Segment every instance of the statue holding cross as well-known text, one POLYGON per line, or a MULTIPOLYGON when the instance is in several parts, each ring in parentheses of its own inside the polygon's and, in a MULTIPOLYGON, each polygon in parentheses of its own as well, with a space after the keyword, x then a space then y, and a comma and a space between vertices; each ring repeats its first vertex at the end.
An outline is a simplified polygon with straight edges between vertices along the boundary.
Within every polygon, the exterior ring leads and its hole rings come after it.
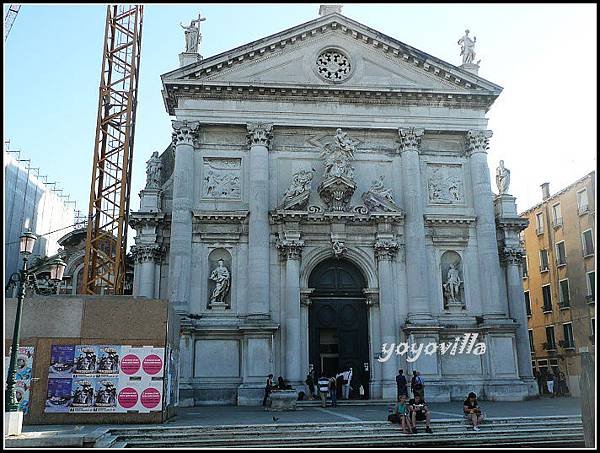
POLYGON ((202 38, 200 31, 200 22, 206 20, 206 17, 202 17, 200 12, 197 19, 192 20, 189 26, 186 26, 180 23, 180 26, 184 29, 186 44, 186 53, 198 53, 199 46, 202 38))

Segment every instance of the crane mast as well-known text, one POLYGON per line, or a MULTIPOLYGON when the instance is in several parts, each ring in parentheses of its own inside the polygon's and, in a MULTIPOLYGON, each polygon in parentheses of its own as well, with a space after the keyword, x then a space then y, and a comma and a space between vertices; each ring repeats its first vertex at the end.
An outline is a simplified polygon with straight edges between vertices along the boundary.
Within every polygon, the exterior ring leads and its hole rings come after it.
POLYGON ((123 294, 125 279, 125 270, 129 205, 139 72, 143 16, 143 5, 107 5, 105 34, 98 102, 98 109, 89 204, 83 283, 83 293, 88 294, 123 294))
POLYGON ((5 42, 10 32, 14 22, 20 9, 21 5, 10 4, 9 8, 5 17, 5 42))

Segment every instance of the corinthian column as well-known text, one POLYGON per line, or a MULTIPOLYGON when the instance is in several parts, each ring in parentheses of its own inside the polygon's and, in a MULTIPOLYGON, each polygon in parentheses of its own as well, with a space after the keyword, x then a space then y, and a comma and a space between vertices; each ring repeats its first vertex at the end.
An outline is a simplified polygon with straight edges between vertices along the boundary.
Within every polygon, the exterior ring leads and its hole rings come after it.
POLYGON ((407 277, 408 313, 409 320, 414 323, 425 322, 431 319, 431 312, 428 299, 429 294, 428 290, 425 233, 422 185, 420 170, 419 147, 424 130, 412 128, 407 129, 399 128, 400 140, 401 170, 405 217, 405 249, 407 265, 406 270, 407 277))
POLYGON ((285 311, 286 315, 285 324, 286 349, 283 353, 285 357, 285 375, 289 380, 290 384, 301 389, 303 380, 301 364, 302 351, 301 350, 301 339, 300 335, 301 327, 300 286, 299 280, 300 274, 300 262, 302 249, 304 242, 300 240, 282 240, 277 244, 281 257, 286 260, 286 264, 285 311))
POLYGON ((484 318, 496 318, 506 316, 506 310, 501 301, 499 281, 500 271, 494 210, 489 171, 487 163, 487 151, 492 132, 487 130, 470 130, 467 135, 467 154, 469 160, 472 183, 474 210, 477 217, 476 230, 480 286, 486 292, 482 295, 482 302, 484 318))
POLYGON ((173 176, 172 220, 169 257, 169 289, 170 299, 177 312, 189 312, 190 279, 192 242, 192 220, 194 173, 194 149, 193 142, 197 135, 199 122, 173 121, 173 145, 175 149, 175 162, 173 176))
POLYGON ((131 246, 131 252, 133 256, 135 264, 134 273, 140 273, 132 295, 136 296, 152 298, 156 297, 155 291, 156 285, 156 268, 157 263, 160 259, 162 252, 158 244, 138 244, 131 246))
MULTIPOLYGON (((395 241, 387 239, 382 241, 381 239, 376 241, 374 246, 378 269, 379 283, 379 302, 381 318, 380 324, 381 332, 381 339, 382 343, 387 343, 388 347, 393 343, 397 343, 399 334, 396 330, 394 302, 395 304, 392 262, 398 250, 399 246, 395 241)), ((382 364, 382 375, 383 399, 396 398, 396 385, 395 381, 396 361, 393 356, 382 364)), ((377 345, 378 350, 381 346, 377 345)))
POLYGON ((247 125, 250 156, 249 221, 248 279, 250 283, 248 291, 249 300, 248 305, 248 314, 261 317, 268 317, 270 309, 269 300, 269 246, 270 242, 268 210, 269 206, 269 189, 268 184, 269 178, 268 151, 272 135, 272 124, 263 124, 251 123, 247 125))

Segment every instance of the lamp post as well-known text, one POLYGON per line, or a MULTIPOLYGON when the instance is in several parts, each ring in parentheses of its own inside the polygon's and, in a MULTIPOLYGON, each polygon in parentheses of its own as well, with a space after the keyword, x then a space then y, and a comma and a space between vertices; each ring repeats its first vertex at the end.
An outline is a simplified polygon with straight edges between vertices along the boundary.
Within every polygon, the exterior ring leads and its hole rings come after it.
MULTIPOLYGON (((34 274, 27 268, 29 257, 33 250, 37 236, 28 230, 20 236, 20 253, 23 258, 23 266, 20 271, 12 274, 9 279, 8 286, 19 285, 18 294, 18 298, 13 335, 9 368, 7 374, 7 380, 5 394, 5 430, 8 429, 8 434, 20 434, 22 425, 22 412, 20 412, 15 390, 16 382, 16 362, 18 354, 20 335, 20 328, 23 302, 27 286, 31 284, 31 280, 35 278, 34 274)), ((51 276, 51 280, 56 283, 61 282, 66 264, 60 258, 56 258, 49 263, 51 276)))

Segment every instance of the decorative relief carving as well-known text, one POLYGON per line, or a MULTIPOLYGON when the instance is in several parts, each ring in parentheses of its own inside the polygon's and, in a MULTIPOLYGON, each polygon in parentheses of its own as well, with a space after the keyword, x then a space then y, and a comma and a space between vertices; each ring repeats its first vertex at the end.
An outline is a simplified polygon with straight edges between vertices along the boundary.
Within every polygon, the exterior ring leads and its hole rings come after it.
POLYGON ((280 240, 276 243, 276 247, 279 251, 281 259, 293 259, 298 260, 301 258, 302 248, 305 246, 304 241, 300 240, 280 240))
POLYGON ((325 168, 324 179, 318 189, 319 194, 326 204, 329 210, 338 211, 345 211, 350 200, 356 188, 354 180, 354 168, 350 165, 350 161, 354 159, 354 153, 356 148, 357 142, 353 140, 344 132, 338 127, 335 137, 335 142, 324 145, 321 155, 325 160, 324 164, 325 168))
POLYGON ((341 82, 348 78, 351 72, 351 63, 347 55, 338 50, 330 49, 323 52, 318 56, 316 61, 317 73, 326 80, 336 82, 341 82))
POLYGON ((332 238, 332 247, 334 254, 336 258, 341 258, 347 251, 347 249, 343 240, 333 240, 332 238))
POLYGON ((430 203, 453 204, 464 204, 464 186, 462 180, 462 167, 459 165, 427 164, 427 170, 428 198, 430 203))
POLYGON ((380 239, 375 242, 374 246, 375 254, 378 260, 392 260, 398 251, 399 250, 399 246, 397 242, 392 240, 386 239, 380 239))
POLYGON ((177 121, 172 121, 172 126, 174 130, 172 134, 172 139, 174 147, 175 146, 182 144, 193 146, 195 141, 198 137, 199 122, 177 121))
POLYGON ((273 124, 263 123, 249 123, 247 126, 247 137, 249 146, 258 145, 264 146, 268 148, 270 146, 272 138, 272 132, 273 124))
POLYGON ((306 170, 300 170, 293 175, 291 184, 284 195, 284 199, 280 205, 282 209, 297 209, 304 210, 307 206, 310 195, 310 189, 312 180, 314 176, 315 170, 311 169, 310 171, 306 170))
POLYGON ((379 305, 379 290, 375 288, 366 288, 362 290, 365 297, 365 303, 368 308, 374 307, 379 305))
POLYGON ((204 158, 203 163, 204 184, 203 185, 203 198, 222 199, 241 199, 241 159, 204 158))
POLYGON ((420 144, 422 138, 424 134, 424 129, 410 128, 399 128, 398 130, 400 137, 400 152, 412 150, 418 151, 420 144))
POLYGON ((493 133, 491 130, 470 130, 467 134, 467 153, 468 155, 479 152, 487 153, 487 151, 489 148, 489 139, 492 137, 493 133))
POLYGON ((369 191, 363 194, 362 199, 369 211, 378 211, 395 212, 400 211, 399 207, 395 204, 391 189, 385 187, 383 183, 384 176, 380 176, 379 178, 373 181, 369 191))

